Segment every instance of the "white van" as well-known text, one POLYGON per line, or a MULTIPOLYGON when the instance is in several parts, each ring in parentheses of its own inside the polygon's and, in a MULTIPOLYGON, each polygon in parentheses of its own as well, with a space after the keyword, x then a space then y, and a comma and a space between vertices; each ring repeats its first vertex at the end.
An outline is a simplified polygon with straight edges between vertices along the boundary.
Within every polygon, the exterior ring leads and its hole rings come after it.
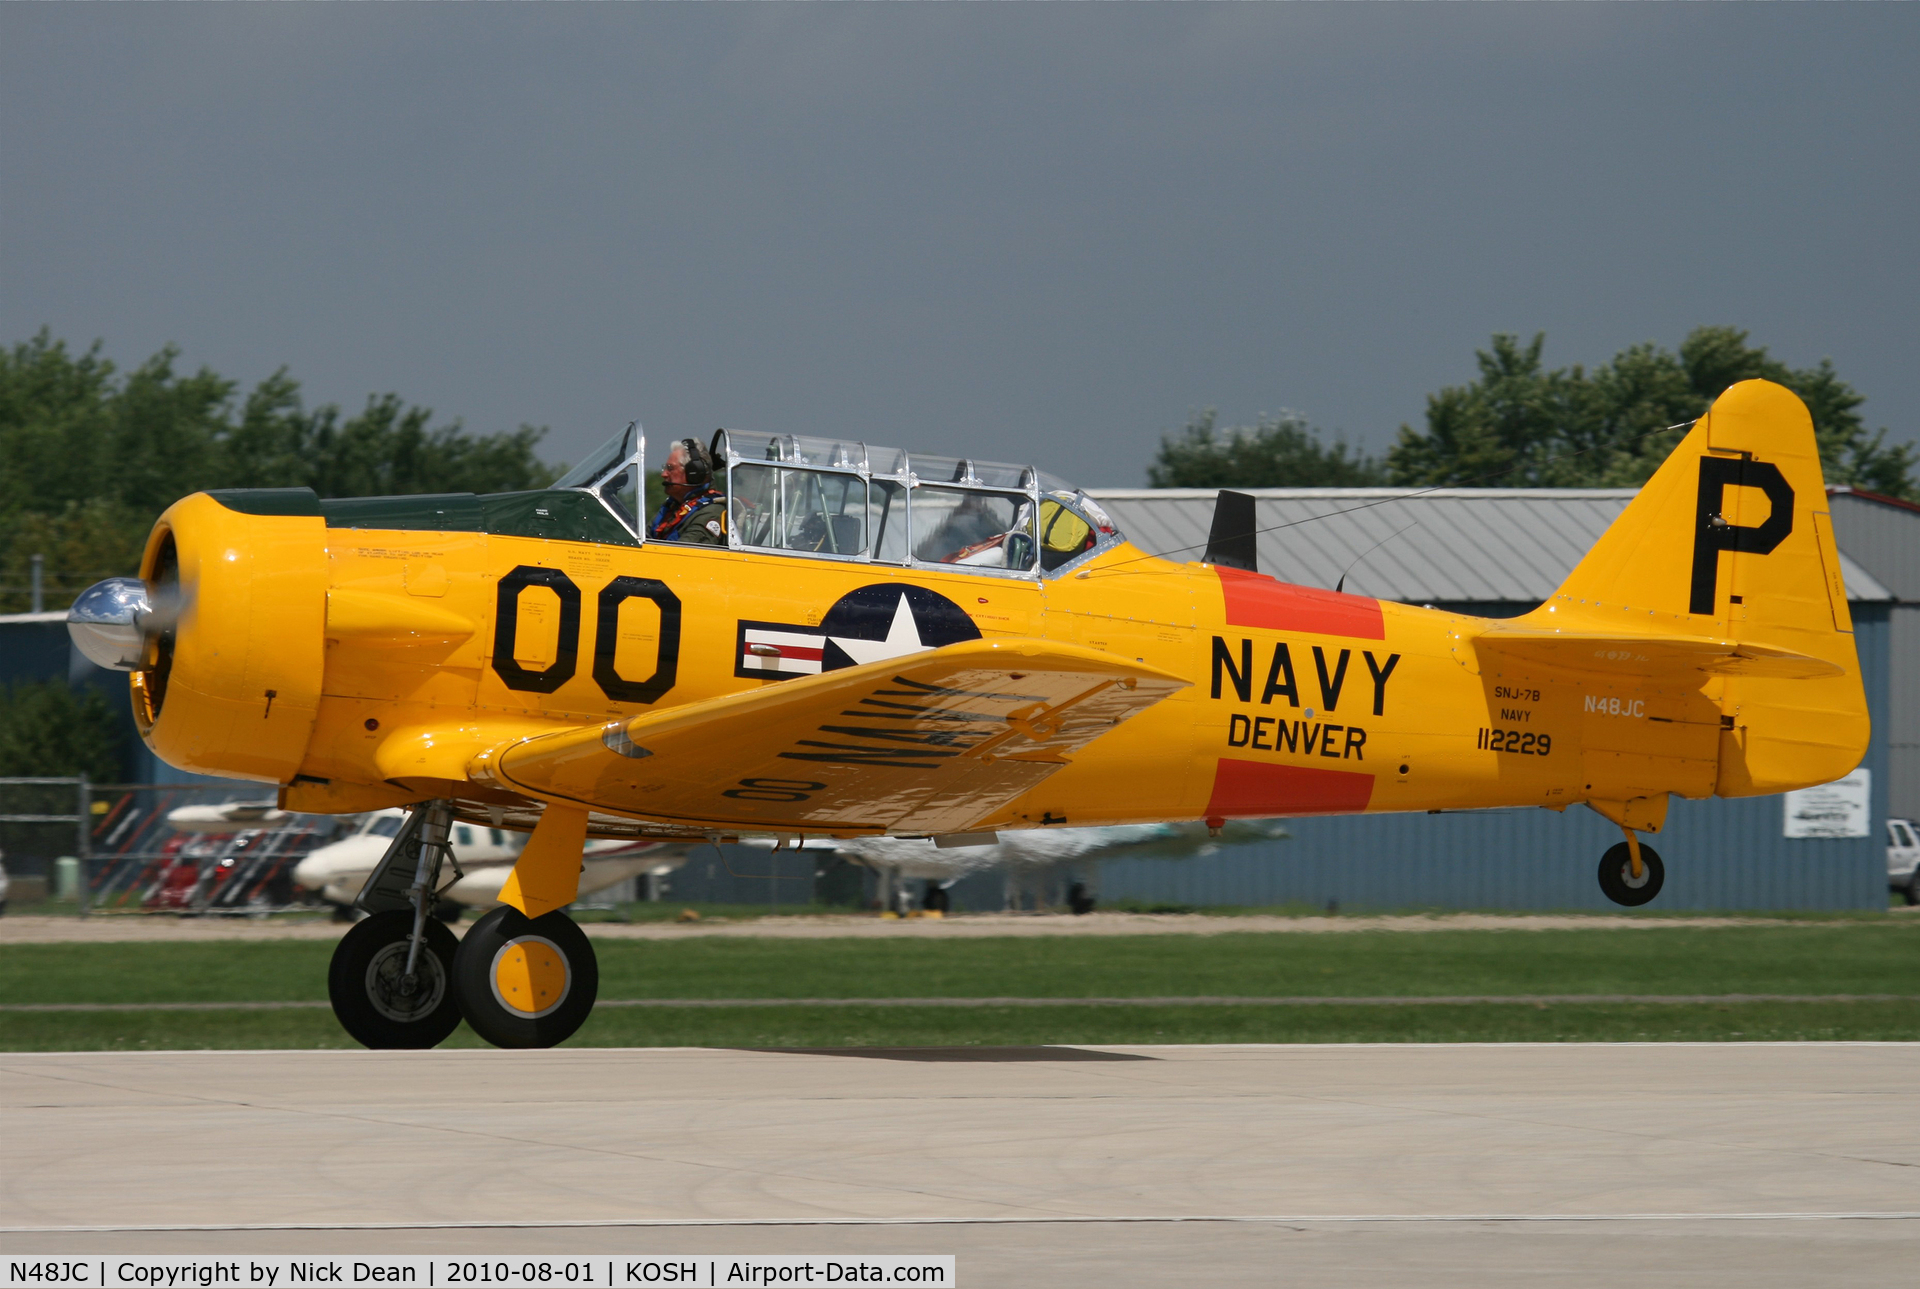
POLYGON ((1920 829, 1913 820, 1889 818, 1887 822, 1889 844, 1887 854, 1889 890, 1903 894, 1909 906, 1920 904, 1920 829))

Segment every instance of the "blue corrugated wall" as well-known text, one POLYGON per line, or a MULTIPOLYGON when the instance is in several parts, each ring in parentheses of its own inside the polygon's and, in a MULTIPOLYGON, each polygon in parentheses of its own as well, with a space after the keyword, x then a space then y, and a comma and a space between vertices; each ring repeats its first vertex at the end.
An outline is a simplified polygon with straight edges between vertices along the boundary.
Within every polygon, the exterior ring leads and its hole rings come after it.
MULTIPOLYGON (((1099 866, 1097 890, 1107 907, 1125 898, 1199 905, 1339 904, 1344 908, 1611 909, 1594 882, 1599 857, 1620 835, 1601 818, 1578 806, 1564 815, 1528 810, 1433 816, 1421 814, 1292 821, 1290 840, 1235 848, 1190 861, 1109 861, 1099 866)), ((1838 841, 1786 840, 1781 800, 1673 802, 1666 831, 1652 842, 1667 864, 1666 887, 1653 909, 1861 909, 1885 907, 1886 754, 1883 733, 1877 724, 1865 763, 1873 772, 1873 832, 1869 838, 1838 841)), ((1856 603, 1853 608, 1863 675, 1872 711, 1886 713, 1892 666, 1920 667, 1920 658, 1891 659, 1888 607, 1856 603)), ((64 673, 64 625, 12 624, 0 636, 0 675, 7 679, 64 673)), ((770 882, 726 873, 716 861, 709 874, 698 856, 679 879, 682 899, 767 900, 770 882)), ((135 778, 197 779, 163 766, 130 733, 128 750, 138 765, 135 778)), ((999 877, 969 879, 960 907, 999 907, 999 877)), ((780 900, 804 903, 808 886, 798 856, 790 877, 783 865, 780 900)), ((118 710, 126 711, 124 677, 96 671, 88 678, 109 688, 118 710)), ((741 873, 764 874, 768 856, 762 851, 733 866, 741 873)))
MULTIPOLYGON (((1105 907, 1126 899, 1199 905, 1339 904, 1343 910, 1393 908, 1617 910, 1599 891, 1595 875, 1601 854, 1622 836, 1616 827, 1582 806, 1560 814, 1534 809, 1435 815, 1386 815, 1290 821, 1291 839, 1225 849, 1210 856, 1183 861, 1117 860, 1100 863, 1098 893, 1105 907)), ((1873 830, 1867 839, 1790 840, 1783 837, 1783 799, 1672 801, 1666 829, 1651 841, 1666 863, 1666 882, 1653 910, 1879 909, 1887 906, 1885 866, 1886 758, 1883 733, 1876 727, 1864 764, 1873 772, 1873 830)), ((1856 641, 1871 709, 1885 711, 1889 674, 1887 607, 1879 604, 1855 604, 1856 641)))

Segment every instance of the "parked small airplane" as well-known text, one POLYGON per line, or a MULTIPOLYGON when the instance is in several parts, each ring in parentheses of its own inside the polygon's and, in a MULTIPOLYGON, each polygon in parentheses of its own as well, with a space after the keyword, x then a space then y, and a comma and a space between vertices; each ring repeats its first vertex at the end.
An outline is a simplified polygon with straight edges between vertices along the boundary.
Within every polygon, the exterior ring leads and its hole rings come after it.
POLYGON ((368 1046, 433 1046, 464 1019, 501 1046, 548 1046, 571 1035, 592 1009, 598 978, 590 942, 562 911, 577 895, 585 840, 920 836, 1295 815, 1587 804, 1624 830, 1598 871, 1610 899, 1640 905, 1658 893, 1664 866, 1639 834, 1660 831, 1670 797, 1754 796, 1827 782, 1852 770, 1865 751, 1869 722, 1811 420, 1790 390, 1753 380, 1726 390, 1546 604, 1520 619, 1491 620, 1289 584, 1257 573, 1251 511, 1223 493, 1206 557, 1187 563, 1138 550, 1087 496, 1029 469, 870 448, 860 443, 728 433, 675 446, 689 489, 723 484, 727 508, 708 545, 662 540, 636 510, 645 448, 636 425, 547 491, 320 501, 309 489, 200 492, 171 505, 151 532, 138 579, 113 579, 82 594, 68 617, 77 643, 97 662, 130 670, 135 717, 150 748, 179 768, 279 785, 281 809, 330 813, 412 808, 358 901, 371 915, 343 937, 329 976, 336 1014, 368 1046), (429 915, 454 823, 532 831, 493 910, 458 941, 429 915))
POLYGON ((1210 828, 1201 822, 1141 824, 951 835, 939 838, 865 837, 826 842, 821 845, 876 872, 880 877, 880 907, 899 911, 906 893, 903 878, 927 883, 921 906, 925 911, 947 911, 946 889, 963 877, 993 869, 1004 869, 1014 891, 1030 886, 1034 878, 1103 860, 1127 858, 1184 859, 1212 854, 1223 845, 1284 838, 1289 834, 1279 820, 1234 820, 1210 828))
MULTIPOLYGON (((299 886, 318 893, 344 913, 350 909, 406 822, 407 812, 392 809, 371 813, 355 831, 306 855, 295 868, 293 878, 299 886)), ((451 883, 437 887, 435 916, 454 921, 464 909, 489 909, 501 903, 500 894, 525 842, 524 835, 460 822, 453 825, 449 834, 450 858, 461 872, 451 883)), ((680 868, 688 859, 685 845, 617 839, 586 842, 579 882, 580 896, 596 893, 638 875, 664 876, 680 868)))
MULTIPOLYGON (((294 867, 291 878, 299 887, 314 892, 346 914, 407 820, 406 811, 391 809, 371 813, 346 835, 308 852, 294 867)), ((435 915, 453 921, 465 908, 493 908, 525 841, 523 834, 462 823, 454 825, 448 839, 451 860, 461 873, 452 883, 439 888, 435 915)), ((688 858, 685 846, 609 839, 585 844, 579 894, 592 894, 641 874, 664 876, 683 866, 688 858)), ((181 832, 226 833, 283 826, 298 816, 268 801, 226 803, 177 807, 166 814, 168 827, 181 832)))
POLYGON ((293 813, 279 809, 273 800, 247 802, 243 801, 177 807, 167 812, 165 818, 167 826, 177 832, 231 833, 246 830, 280 827, 294 818, 293 813))

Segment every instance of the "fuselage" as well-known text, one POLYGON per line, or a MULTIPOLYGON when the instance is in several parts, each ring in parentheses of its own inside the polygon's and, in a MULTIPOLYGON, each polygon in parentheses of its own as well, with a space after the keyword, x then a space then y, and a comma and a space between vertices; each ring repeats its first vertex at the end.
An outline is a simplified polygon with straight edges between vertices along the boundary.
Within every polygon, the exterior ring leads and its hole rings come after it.
MULTIPOLYGON (((1485 619, 1286 584, 1263 575, 1154 557, 1119 539, 1048 576, 782 552, 534 536, 402 519, 432 511, 432 497, 331 515, 274 513, 253 494, 199 495, 175 505, 156 532, 198 597, 174 642, 163 708, 144 695, 148 739, 176 766, 288 784, 289 809, 363 810, 439 794, 484 799, 467 779, 473 757, 511 737, 632 716, 969 638, 1056 640, 1106 652, 1188 679, 1189 687, 1094 741, 1042 784, 978 823, 983 829, 1535 805, 1665 794, 1708 796, 1714 791, 1723 681, 1523 671, 1476 648, 1485 619)), ((722 831, 740 822, 716 817, 701 826, 722 831)))

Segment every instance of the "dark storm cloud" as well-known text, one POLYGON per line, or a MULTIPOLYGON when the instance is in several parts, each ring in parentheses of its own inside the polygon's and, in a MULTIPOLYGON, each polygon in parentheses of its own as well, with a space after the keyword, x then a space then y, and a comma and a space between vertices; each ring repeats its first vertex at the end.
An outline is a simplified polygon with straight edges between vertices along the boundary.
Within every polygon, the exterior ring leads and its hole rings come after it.
POLYGON ((43 324, 131 361, 172 340, 188 359, 250 380, 288 362, 313 398, 350 402, 390 388, 481 428, 550 423, 549 455, 573 458, 631 414, 659 437, 731 424, 1029 460, 1088 483, 1136 484, 1158 435, 1207 403, 1236 418, 1291 406, 1374 447, 1420 413, 1426 392, 1472 375, 1471 351, 1495 330, 1548 331, 1551 360, 1596 362, 1639 339, 1673 344, 1696 323, 1735 323, 1796 365, 1830 355, 1901 439, 1920 425, 1912 372, 1920 281, 1915 225, 1920 11, 1911 6, 1787 8, 1441 7, 13 7, 0 8, 1 340, 19 340, 43 324))

